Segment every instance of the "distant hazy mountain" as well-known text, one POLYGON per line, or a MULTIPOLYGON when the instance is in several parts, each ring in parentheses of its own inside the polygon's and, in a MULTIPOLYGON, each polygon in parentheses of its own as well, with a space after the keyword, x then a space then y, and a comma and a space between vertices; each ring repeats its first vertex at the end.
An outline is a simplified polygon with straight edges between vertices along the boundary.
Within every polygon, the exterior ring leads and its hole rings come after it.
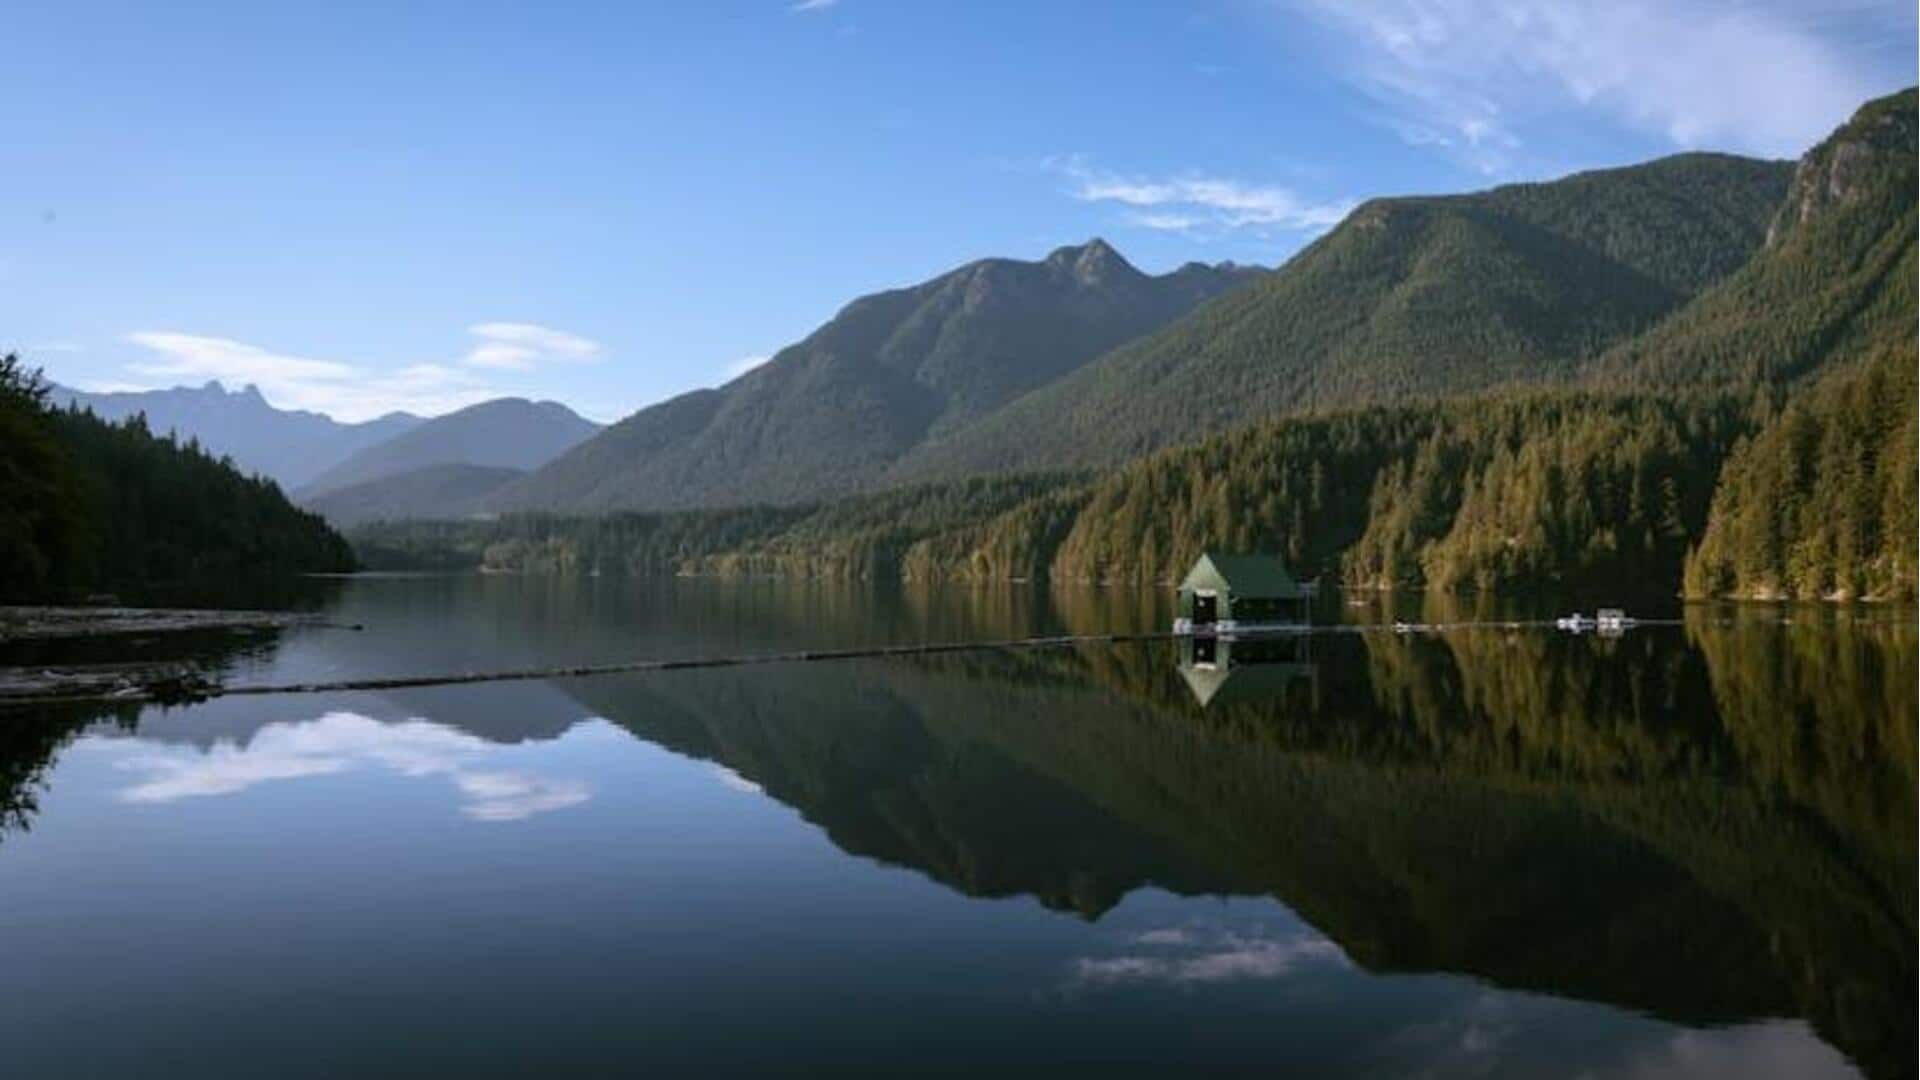
POLYGON ((243 470, 265 474, 289 490, 304 484, 325 469, 364 448, 398 435, 423 422, 419 416, 397 411, 364 423, 344 424, 316 412, 274 409, 252 384, 239 391, 228 391, 216 380, 202 386, 131 392, 93 393, 55 386, 50 397, 59 404, 77 403, 105 419, 118 420, 144 411, 151 431, 195 438, 213 453, 230 456, 243 470))
POLYGON ((690 393, 636 413, 507 489, 498 502, 503 508, 665 508, 798 500, 847 493, 878 481, 903 454, 1077 368, 1106 351, 1184 314, 1203 301, 1258 278, 1260 269, 1194 263, 1162 276, 1147 276, 1098 239, 1079 247, 1063 247, 1039 262, 980 260, 918 285, 857 299, 804 340, 721 388, 690 393))
POLYGON ((359 451, 313 478, 298 494, 309 504, 317 495, 436 465, 464 464, 499 469, 529 470, 544 464, 599 431, 600 426, 556 402, 501 397, 425 421, 388 440, 359 451))
POLYGON ((1794 166, 1716 154, 1684 154, 1644 164, 1458 196, 1386 198, 1370 201, 1274 273, 1035 391, 982 421, 922 447, 895 469, 893 479, 948 477, 995 470, 1106 464, 1288 410, 1423 399, 1575 374, 1607 347, 1644 329, 1741 265, 1763 243, 1794 166))
POLYGON ((444 464, 427 466, 319 493, 302 499, 305 507, 320 514, 337 527, 344 528, 372 521, 416 519, 452 520, 470 516, 484 508, 485 500, 506 485, 528 474, 520 469, 466 464, 444 464))

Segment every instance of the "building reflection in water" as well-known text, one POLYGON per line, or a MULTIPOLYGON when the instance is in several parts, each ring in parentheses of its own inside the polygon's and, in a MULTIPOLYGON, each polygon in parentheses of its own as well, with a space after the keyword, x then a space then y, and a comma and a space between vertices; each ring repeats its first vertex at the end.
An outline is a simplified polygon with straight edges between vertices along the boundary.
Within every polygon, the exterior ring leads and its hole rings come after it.
POLYGON ((1196 635, 1181 638, 1176 667, 1201 708, 1279 698, 1311 710, 1319 706, 1319 690, 1316 670, 1311 651, 1311 635, 1302 632, 1246 635, 1196 635))

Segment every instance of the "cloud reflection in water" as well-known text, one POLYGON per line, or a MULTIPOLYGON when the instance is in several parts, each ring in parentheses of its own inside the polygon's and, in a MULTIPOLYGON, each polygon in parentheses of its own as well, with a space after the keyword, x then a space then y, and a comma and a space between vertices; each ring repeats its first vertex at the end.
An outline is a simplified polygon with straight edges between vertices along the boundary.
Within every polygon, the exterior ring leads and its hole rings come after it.
POLYGON ((1083 957, 1072 961, 1072 981, 1078 985, 1103 986, 1150 983, 1189 985, 1284 977, 1307 965, 1346 964, 1345 955, 1333 941, 1317 935, 1301 933, 1281 938, 1223 930, 1211 931, 1185 927, 1171 927, 1147 931, 1129 939, 1136 950, 1112 957, 1083 957))
POLYGON ((408 777, 446 776, 465 798, 460 811, 474 821, 510 821, 583 803, 592 796, 592 788, 582 781, 547 777, 519 771, 475 767, 498 748, 475 736, 423 720, 383 723, 362 715, 343 711, 327 713, 311 721, 265 724, 244 746, 223 740, 206 750, 140 742, 138 751, 116 762, 117 768, 145 775, 145 779, 119 793, 123 802, 166 803, 182 799, 236 794, 265 783, 341 773, 372 766, 408 777))

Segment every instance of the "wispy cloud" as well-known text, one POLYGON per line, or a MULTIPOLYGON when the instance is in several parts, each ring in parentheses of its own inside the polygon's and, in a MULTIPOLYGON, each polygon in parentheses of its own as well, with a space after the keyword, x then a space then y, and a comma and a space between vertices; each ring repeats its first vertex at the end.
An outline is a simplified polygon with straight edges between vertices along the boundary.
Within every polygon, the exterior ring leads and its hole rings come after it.
POLYGON ((153 389, 149 385, 117 380, 100 380, 81 378, 69 384, 73 389, 91 393, 135 393, 153 389))
POLYGON ((1106 986, 1145 983, 1187 985, 1277 978, 1289 975, 1307 964, 1345 964, 1345 954, 1330 940, 1311 933, 1282 937, 1183 927, 1171 927, 1143 932, 1129 942, 1137 950, 1105 957, 1075 959, 1072 963, 1070 982, 1077 985, 1106 986))
POLYGON ((243 746, 222 740, 206 750, 134 742, 135 751, 117 761, 117 768, 144 775, 142 780, 119 793, 123 802, 159 803, 236 794, 264 784, 344 773, 373 766, 405 777, 446 777, 463 798, 461 813, 475 821, 511 821, 583 803, 591 797, 591 788, 583 782, 497 768, 475 768, 498 749, 473 735, 417 719, 389 725, 355 713, 332 712, 307 722, 266 724, 243 746))
POLYGON ((836 6, 839 0, 798 0, 800 1, 789 6, 789 11, 795 13, 808 13, 825 11, 836 6))
POLYGON ((471 366, 509 370, 527 370, 542 362, 551 360, 586 361, 597 359, 603 349, 599 343, 569 332, 529 323, 489 322, 468 327, 468 332, 479 340, 464 357, 464 362, 471 366))
POLYGON ((740 376, 764 364, 770 359, 770 355, 749 355, 738 359, 729 363, 724 370, 726 379, 731 380, 740 376))
POLYGON ((1096 168, 1079 156, 1049 159, 1047 166, 1071 180, 1070 194, 1081 201, 1114 203, 1129 208, 1128 222, 1150 228, 1185 232, 1203 227, 1226 229, 1319 230, 1338 223, 1355 205, 1352 200, 1315 201, 1284 187, 1196 173, 1157 178, 1123 174, 1096 168))
POLYGON ((1546 124, 1566 108, 1594 110, 1632 129, 1659 135, 1677 147, 1710 147, 1779 156, 1798 154, 1878 89, 1852 51, 1835 43, 1835 21, 1858 23, 1862 11, 1912 41, 1913 12, 1840 0, 1731 4, 1701 0, 1629 0, 1600 4, 1579 0, 1396 0, 1357 4, 1336 0, 1283 0, 1279 8, 1310 14, 1352 53, 1339 61, 1359 88, 1382 106, 1385 123, 1409 143, 1436 148, 1486 173, 1501 173, 1514 165, 1533 124, 1546 124))
POLYGON ((132 374, 162 380, 217 380, 234 385, 253 384, 278 407, 319 410, 342 420, 366 419, 397 409, 433 414, 448 412, 499 395, 497 391, 458 367, 429 363, 416 364, 381 373, 343 362, 298 356, 231 339, 171 331, 141 331, 126 336, 126 340, 153 352, 153 358, 127 365, 132 374))

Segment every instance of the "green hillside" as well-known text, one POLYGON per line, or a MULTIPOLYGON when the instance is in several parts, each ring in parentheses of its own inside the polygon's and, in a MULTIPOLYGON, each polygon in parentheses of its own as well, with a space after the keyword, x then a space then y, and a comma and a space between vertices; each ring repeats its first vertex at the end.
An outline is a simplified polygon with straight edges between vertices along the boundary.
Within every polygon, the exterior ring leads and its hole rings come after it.
POLYGON ((1372 200, 1272 275, 1025 397, 983 421, 914 453, 892 473, 901 479, 960 475, 985 470, 1107 464, 1263 417, 1308 408, 1411 401, 1573 375, 1607 347, 1651 325, 1707 285, 1736 269, 1765 239, 1768 223, 1786 190, 1792 165, 1689 153, 1637 166, 1459 196, 1372 200))
POLYGON ((574 518, 511 518, 450 533, 390 532, 372 546, 425 558, 519 566, 591 565, 804 575, 1158 582, 1175 578, 1204 547, 1274 550, 1306 574, 1367 586, 1640 588, 1697 595, 1891 597, 1915 594, 1914 94, 1871 102, 1787 175, 1789 167, 1702 154, 1456 199, 1389 200, 1371 204, 1284 268, 930 446, 908 465, 972 446, 935 470, 998 472, 1033 461, 1100 464, 1104 472, 935 482, 821 506, 663 515, 620 526, 574 518), (1312 411, 1285 404, 1372 398, 1389 403, 1312 411), (1673 308, 1666 321, 1621 341, 1656 311, 1673 308))
POLYGON ((852 493, 873 485, 898 458, 928 438, 954 428, 1192 309, 1197 303, 1250 280, 1257 270, 1192 264, 1158 278, 1141 273, 1101 240, 1059 249, 1040 262, 984 259, 916 286, 859 298, 804 340, 717 390, 703 390, 639 411, 503 492, 495 503, 501 509, 553 509, 579 512, 797 502, 852 493))
POLYGON ((1719 461, 1743 426, 1738 410, 1726 401, 1675 401, 1556 393, 1358 411, 1271 422, 1146 458, 1107 475, 1054 520, 1036 503, 923 542, 909 555, 908 568, 923 574, 1004 577, 1043 574, 1059 580, 1158 582, 1175 580, 1202 550, 1215 547, 1278 552, 1303 574, 1365 585, 1505 586, 1596 585, 1626 574, 1639 581, 1679 581, 1687 541, 1702 528, 1719 461))
POLYGON ((301 504, 341 528, 378 520, 419 519, 458 519, 483 511, 487 498, 527 474, 519 469, 469 464, 441 464, 420 467, 304 497, 301 504))
POLYGON ((1916 411, 1916 351, 1911 337, 1876 354, 1866 364, 1836 370, 1791 403, 1751 440, 1742 443, 1725 463, 1705 534, 1686 565, 1686 592, 1703 596, 1838 598, 1910 596, 1916 592, 1915 528, 1920 519, 1915 476, 1920 473, 1920 424, 1916 411))
POLYGON ((1693 386, 1746 387, 1795 379, 1828 364, 1852 359, 1888 342, 1912 339, 1915 331, 1916 95, 1912 89, 1871 102, 1800 161, 1787 195, 1773 217, 1763 250, 1747 265, 1651 331, 1611 351, 1598 365, 1603 381, 1628 386, 1693 386))

